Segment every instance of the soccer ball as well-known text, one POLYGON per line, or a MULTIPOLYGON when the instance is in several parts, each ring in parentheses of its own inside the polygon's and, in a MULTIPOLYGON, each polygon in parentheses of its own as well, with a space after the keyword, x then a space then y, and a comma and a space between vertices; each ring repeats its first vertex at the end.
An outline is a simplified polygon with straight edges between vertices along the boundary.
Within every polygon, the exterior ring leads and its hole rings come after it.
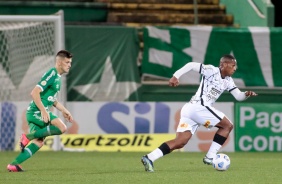
POLYGON ((230 166, 230 159, 228 155, 221 153, 219 153, 213 161, 213 166, 216 170, 221 171, 226 171, 230 166))

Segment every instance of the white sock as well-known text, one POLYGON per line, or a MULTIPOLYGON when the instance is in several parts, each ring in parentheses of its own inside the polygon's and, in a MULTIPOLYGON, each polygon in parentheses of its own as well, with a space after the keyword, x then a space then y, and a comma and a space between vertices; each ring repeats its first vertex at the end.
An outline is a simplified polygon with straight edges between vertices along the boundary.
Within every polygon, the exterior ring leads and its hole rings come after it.
POLYGON ((222 145, 219 144, 213 141, 211 145, 209 150, 206 155, 208 158, 215 158, 217 153, 222 146, 222 145))
POLYGON ((146 155, 148 156, 148 158, 153 162, 163 156, 163 152, 158 148, 154 150, 150 153, 146 155))

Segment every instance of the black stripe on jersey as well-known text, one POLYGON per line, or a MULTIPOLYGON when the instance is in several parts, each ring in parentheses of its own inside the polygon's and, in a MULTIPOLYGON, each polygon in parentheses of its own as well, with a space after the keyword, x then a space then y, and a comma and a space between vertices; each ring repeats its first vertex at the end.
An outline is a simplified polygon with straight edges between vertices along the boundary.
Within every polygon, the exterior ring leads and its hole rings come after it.
POLYGON ((214 112, 207 106, 205 106, 211 113, 221 121, 222 119, 214 112))
POLYGON ((202 81, 201 94, 200 95, 201 101, 201 105, 204 106, 204 103, 202 97, 203 93, 204 83, 205 79, 204 81, 205 77, 206 76, 203 76, 202 81))
POLYGON ((231 89, 228 91, 230 92, 237 88, 238 87, 235 87, 231 89))
POLYGON ((202 65, 201 63, 199 72, 201 75, 202 65))

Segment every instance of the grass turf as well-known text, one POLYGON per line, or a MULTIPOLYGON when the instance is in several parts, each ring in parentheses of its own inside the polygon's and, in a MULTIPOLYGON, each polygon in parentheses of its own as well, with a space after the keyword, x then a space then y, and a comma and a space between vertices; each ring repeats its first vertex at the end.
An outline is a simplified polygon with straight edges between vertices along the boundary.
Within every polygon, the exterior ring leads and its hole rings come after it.
POLYGON ((141 152, 112 152, 39 152, 33 157, 21 165, 26 172, 16 173, 11 173, 6 170, 6 166, 19 152, 0 152, 0 161, 1 165, 0 174, 0 183, 6 184, 35 184, 56 183, 61 184, 65 183, 70 184, 91 184, 95 183, 104 184, 124 184, 131 183, 136 184, 151 183, 149 184, 170 183, 174 184, 189 183, 196 184, 215 183, 262 184, 270 183, 273 184, 282 182, 282 157, 281 153, 227 153, 231 160, 231 165, 228 171, 217 171, 210 166, 205 165, 201 162, 205 153, 190 153, 174 152, 154 162, 155 168, 155 173, 148 173, 144 171, 144 168, 140 161, 141 156, 145 154, 141 152))

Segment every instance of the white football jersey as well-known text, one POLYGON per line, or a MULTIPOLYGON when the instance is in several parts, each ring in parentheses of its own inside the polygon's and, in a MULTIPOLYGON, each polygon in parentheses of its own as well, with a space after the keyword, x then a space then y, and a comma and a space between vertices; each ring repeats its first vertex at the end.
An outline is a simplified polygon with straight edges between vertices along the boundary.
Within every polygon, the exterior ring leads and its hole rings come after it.
POLYGON ((202 74, 202 77, 200 85, 195 95, 191 98, 190 103, 199 103, 204 106, 210 106, 219 98, 222 93, 226 90, 230 92, 235 89, 237 88, 232 78, 230 77, 221 78, 220 70, 219 68, 212 65, 207 65, 201 64, 200 70, 199 73, 202 74))

